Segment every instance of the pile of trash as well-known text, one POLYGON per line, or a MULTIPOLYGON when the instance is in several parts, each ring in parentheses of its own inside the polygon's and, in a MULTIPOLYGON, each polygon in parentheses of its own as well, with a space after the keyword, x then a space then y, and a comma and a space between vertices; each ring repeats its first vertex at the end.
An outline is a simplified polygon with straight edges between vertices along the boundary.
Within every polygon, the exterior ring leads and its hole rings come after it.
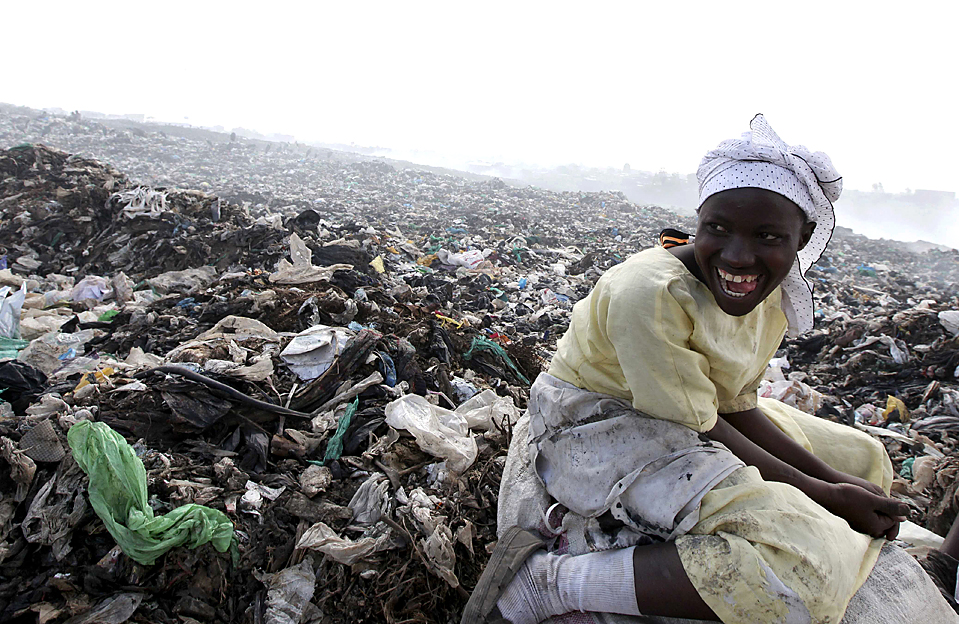
MULTIPOLYGON (((450 179, 491 206, 477 216, 461 204, 424 212, 418 224, 403 207, 381 208, 382 219, 314 209, 255 219, 247 208, 201 192, 138 185, 108 165, 34 143, 0 151, 0 276, 5 324, 0 379, 5 410, 0 429, 8 469, 1 473, 0 609, 5 617, 59 621, 111 609, 116 622, 135 614, 155 622, 187 618, 277 622, 281 613, 297 621, 401 621, 432 613, 436 620, 455 618, 484 565, 495 536, 496 499, 512 425, 525 407, 529 384, 548 362, 550 350, 567 326, 572 304, 587 293, 602 270, 654 240, 660 224, 675 220, 666 210, 634 207, 615 194, 558 194, 450 179), (93 496, 103 472, 123 475, 124 490, 93 496), (530 224, 531 197, 543 213, 554 202, 558 218, 530 224), (634 223, 631 249, 612 222, 634 223), (562 235, 577 227, 579 245, 558 245, 562 235), (192 508, 192 519, 169 518, 192 508)), ((386 185, 381 177, 421 178, 373 162, 365 186, 386 185)))
MULTIPOLYGON (((559 193, 333 156, 260 169, 247 198, 275 188, 299 198, 254 202, 178 185, 158 185, 100 161, 32 142, 22 132, 0 160, 0 456, 0 620, 51 622, 135 621, 342 622, 456 621, 496 539, 497 493, 513 425, 526 405, 530 382, 546 367, 575 302, 587 294, 604 270, 654 242, 662 227, 692 230, 694 224, 658 207, 633 205, 618 193, 559 193)), ((920 255, 841 230, 813 272, 819 316, 815 333, 783 343, 760 392, 877 436, 889 450, 898 475, 893 492, 912 506, 914 527, 903 536, 915 550, 937 545, 959 511, 955 474, 959 467, 959 354, 959 254, 934 250, 920 255)), ((103 150, 138 144, 144 158, 171 180, 206 143, 147 129, 100 135, 103 150)), ((46 136, 88 137, 98 122, 54 117, 46 136)), ((20 116, 0 116, 0 138, 21 127, 20 116)))

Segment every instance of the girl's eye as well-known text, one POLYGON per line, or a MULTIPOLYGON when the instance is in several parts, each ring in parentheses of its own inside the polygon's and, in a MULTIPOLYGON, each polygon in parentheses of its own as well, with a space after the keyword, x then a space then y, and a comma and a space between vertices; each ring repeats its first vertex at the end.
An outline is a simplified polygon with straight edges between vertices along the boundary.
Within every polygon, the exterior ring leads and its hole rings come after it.
POLYGON ((717 223, 711 223, 707 225, 712 231, 720 233, 726 233, 727 231, 725 227, 717 223))
POLYGON ((762 240, 767 241, 773 242, 781 240, 782 236, 774 234, 767 232, 762 232, 759 236, 762 240))

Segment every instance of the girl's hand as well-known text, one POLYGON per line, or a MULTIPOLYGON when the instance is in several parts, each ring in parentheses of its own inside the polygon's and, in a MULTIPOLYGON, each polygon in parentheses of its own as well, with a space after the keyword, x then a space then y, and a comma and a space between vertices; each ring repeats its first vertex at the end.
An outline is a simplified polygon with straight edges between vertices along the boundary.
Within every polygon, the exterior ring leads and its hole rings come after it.
POLYGON ((847 474, 842 472, 836 471, 836 475, 829 481, 835 484, 846 483, 858 486, 870 492, 879 496, 886 497, 885 493, 880 486, 864 479, 847 474))
POLYGON ((904 521, 909 510, 908 505, 889 497, 875 494, 858 485, 847 483, 839 483, 831 485, 829 497, 823 501, 823 506, 831 512, 845 519, 854 530, 876 538, 894 539, 898 533, 900 522, 904 521))

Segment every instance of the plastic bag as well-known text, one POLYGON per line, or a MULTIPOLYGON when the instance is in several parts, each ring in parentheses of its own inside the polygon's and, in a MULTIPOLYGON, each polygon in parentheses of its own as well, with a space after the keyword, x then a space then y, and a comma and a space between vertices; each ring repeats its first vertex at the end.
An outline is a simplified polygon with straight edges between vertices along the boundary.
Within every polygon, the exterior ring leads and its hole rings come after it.
POLYGON ((343 350, 355 333, 345 328, 319 325, 310 328, 302 332, 293 339, 280 354, 280 357, 301 380, 307 381, 317 378, 329 369, 335 359, 343 350))
POLYGON ((7 338, 20 339, 20 321, 21 311, 26 295, 26 282, 24 282, 19 289, 11 294, 12 289, 8 286, 0 287, 0 336, 7 338))
POLYGON ((353 511, 352 523, 363 526, 375 524, 388 509, 391 498, 389 494, 390 483, 384 473, 376 473, 369 477, 357 490, 347 506, 353 511))
POLYGON ((796 408, 804 412, 815 415, 822 406, 824 397, 821 393, 801 381, 789 380, 770 382, 763 380, 760 385, 758 391, 758 396, 775 399, 796 408))
POLYGON ((324 461, 328 462, 339 459, 342 455, 344 444, 343 440, 351 424, 359 404, 358 396, 354 401, 347 406, 345 410, 339 418, 337 429, 328 443, 324 457, 324 461))
POLYGON ((79 302, 91 299, 98 301, 102 301, 105 297, 106 293, 110 291, 109 283, 106 278, 97 276, 87 276, 74 286, 70 294, 71 299, 75 302, 79 302))
POLYGON ((24 414, 26 409, 33 404, 44 391, 47 385, 48 378, 43 372, 28 364, 20 361, 11 360, 0 363, 0 386, 3 390, 2 399, 10 404, 16 414, 20 415, 24 414))
POLYGON ((959 311, 949 310, 951 311, 943 311, 938 313, 938 319, 945 329, 954 336, 959 336, 959 311))
POLYGON ((265 579, 261 578, 268 585, 267 604, 264 620, 267 624, 295 624, 304 620, 304 616, 307 612, 318 611, 317 607, 311 604, 316 583, 316 574, 313 568, 312 557, 308 557, 298 565, 289 567, 265 579))
POLYGON ((486 256, 490 253, 478 250, 470 250, 460 253, 452 253, 444 249, 437 250, 436 255, 443 264, 457 266, 461 266, 470 269, 475 269, 486 260, 486 256))
POLYGON ((476 429, 487 430, 504 427, 506 423, 514 426, 519 419, 521 413, 514 405, 512 397, 500 397, 493 390, 487 389, 471 398, 456 408, 455 412, 461 414, 465 418, 470 429, 476 429))
POLYGON ((352 565, 372 553, 388 548, 390 540, 388 532, 375 537, 365 536, 355 540, 340 536, 331 528, 323 522, 318 522, 304 532, 296 544, 296 549, 306 549, 315 550, 328 556, 335 561, 347 565, 352 565))
POLYGON ((903 402, 899 398, 889 395, 887 398, 887 404, 882 414, 885 421, 890 422, 907 423, 910 418, 910 412, 903 402))
POLYGON ((48 333, 28 344, 19 355, 18 359, 40 370, 46 375, 51 376, 68 362, 76 358, 77 354, 83 352, 83 346, 96 336, 95 330, 89 329, 79 331, 71 334, 55 332, 48 333))
POLYGON ((166 272, 147 280, 150 287, 160 294, 178 293, 189 294, 206 288, 217 279, 217 271, 215 267, 209 266, 202 266, 197 268, 166 272))
POLYGON ((125 554, 141 564, 150 565, 171 548, 184 545, 193 549, 210 541, 219 552, 227 551, 233 542, 233 524, 223 512, 201 505, 189 504, 177 508, 158 518, 148 503, 146 473, 142 462, 128 443, 107 425, 84 420, 71 427, 67 437, 77 463, 89 477, 88 496, 94 509, 125 554))
POLYGON ((456 473, 462 473, 475 461, 478 451, 475 440, 470 436, 467 420, 463 415, 431 404, 420 395, 404 395, 385 407, 386 423, 393 428, 406 430, 413 434, 420 448, 431 455, 445 459, 450 470, 456 473))
POLYGON ((336 270, 350 270, 354 267, 349 264, 335 264, 325 267, 319 267, 312 265, 312 251, 297 234, 290 234, 290 255, 292 262, 282 259, 277 263, 275 272, 271 274, 269 278, 270 282, 284 284, 300 284, 329 279, 336 270))

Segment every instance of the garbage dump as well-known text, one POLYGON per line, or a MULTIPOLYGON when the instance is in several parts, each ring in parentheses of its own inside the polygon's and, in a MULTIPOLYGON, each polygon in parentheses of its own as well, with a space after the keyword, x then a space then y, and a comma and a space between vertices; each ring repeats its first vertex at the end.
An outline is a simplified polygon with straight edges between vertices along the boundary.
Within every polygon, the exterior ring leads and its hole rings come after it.
MULTIPOLYGON (((0 621, 456 622, 495 542, 498 491, 513 426, 527 403, 529 384, 547 365, 575 302, 586 295, 604 270, 655 244, 663 227, 694 231, 694 222, 658 207, 633 205, 617 192, 559 193, 396 165, 295 146, 192 137, 178 129, 144 125, 122 127, 21 109, 2 109, 0 120, 0 207, 0 539, 0 621), (103 480, 105 470, 118 470, 122 481, 103 480)), ((905 245, 867 239, 840 228, 823 258, 810 272, 818 307, 815 331, 784 342, 760 389, 761 394, 869 433, 886 445, 898 475, 892 491, 913 510, 900 538, 954 605, 956 563, 934 549, 959 513, 959 351, 959 255, 954 251, 911 252, 905 245)))

